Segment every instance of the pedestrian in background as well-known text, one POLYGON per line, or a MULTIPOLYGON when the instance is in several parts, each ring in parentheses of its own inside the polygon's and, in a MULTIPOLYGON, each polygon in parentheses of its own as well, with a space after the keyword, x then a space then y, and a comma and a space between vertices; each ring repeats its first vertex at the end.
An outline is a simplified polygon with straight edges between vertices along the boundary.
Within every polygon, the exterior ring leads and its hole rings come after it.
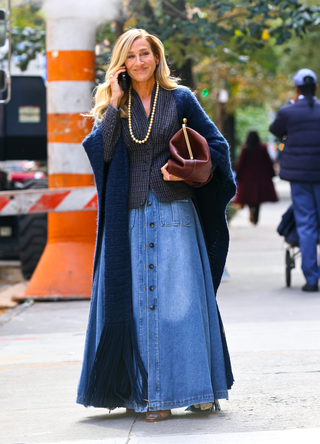
POLYGON ((225 336, 215 297, 224 267, 228 246, 228 231, 225 216, 225 209, 235 190, 230 164, 228 145, 189 89, 178 85, 178 80, 170 75, 161 41, 143 30, 131 29, 122 35, 115 44, 105 82, 97 88, 92 115, 98 124, 84 142, 93 170, 98 193, 99 217, 91 305, 83 365, 78 390, 77 402, 89 406, 110 408, 123 407, 139 412, 146 412, 146 421, 153 422, 169 418, 172 408, 189 407, 196 410, 212 410, 218 399, 227 398, 233 379, 225 336), (181 179, 168 173, 167 162, 170 156, 169 141, 181 127, 183 118, 187 119, 188 125, 207 139, 213 162, 217 164, 212 181, 194 190, 181 179), (199 217, 194 202, 199 210, 199 217))
POLYGON ((294 74, 293 79, 296 92, 295 102, 282 107, 279 111, 274 122, 270 126, 270 131, 280 139, 285 138, 285 144, 280 163, 280 178, 290 182, 294 213, 302 259, 302 269, 307 283, 302 287, 303 291, 313 292, 318 290, 318 281, 320 274, 317 253, 317 245, 319 241, 320 225, 320 102, 316 99, 315 94, 317 87, 317 75, 309 69, 301 69, 294 74))
POLYGON ((254 225, 258 224, 260 207, 261 203, 266 202, 276 202, 278 199, 273 183, 272 179, 275 175, 273 167, 273 163, 267 151, 266 145, 262 144, 257 131, 249 131, 246 141, 242 148, 241 153, 236 168, 236 178, 238 183, 237 194, 234 200, 235 204, 241 207, 248 205, 250 212, 250 220, 254 225))

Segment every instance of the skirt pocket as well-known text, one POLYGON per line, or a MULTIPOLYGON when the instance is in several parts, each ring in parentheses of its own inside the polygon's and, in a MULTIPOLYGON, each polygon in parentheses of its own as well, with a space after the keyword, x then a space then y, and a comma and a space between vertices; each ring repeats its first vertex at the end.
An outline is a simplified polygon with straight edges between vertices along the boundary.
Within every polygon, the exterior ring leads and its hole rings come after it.
POLYGON ((185 199, 183 200, 179 200, 168 203, 164 202, 159 202, 160 223, 162 227, 180 226, 191 227, 191 211, 189 199, 185 199))

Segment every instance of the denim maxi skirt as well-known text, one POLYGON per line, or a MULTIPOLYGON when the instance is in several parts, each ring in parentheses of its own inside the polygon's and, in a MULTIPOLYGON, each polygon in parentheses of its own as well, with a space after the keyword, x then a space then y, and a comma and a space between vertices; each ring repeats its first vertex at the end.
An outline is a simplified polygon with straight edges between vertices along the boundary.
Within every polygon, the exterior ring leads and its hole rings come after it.
MULTIPOLYGON (((202 231, 196 210, 191 199, 180 200, 169 203, 159 201, 150 190, 147 201, 140 208, 129 211, 129 234, 131 249, 133 311, 137 338, 141 356, 148 374, 148 406, 142 406, 135 403, 124 403, 123 407, 131 408, 138 412, 179 408, 196 404, 212 402, 216 399, 228 398, 223 351, 215 297, 207 251, 202 231)), ((104 288, 104 254, 100 254, 99 263, 94 281, 90 315, 95 318, 95 326, 87 333, 84 362, 78 390, 78 402, 82 403, 81 396, 86 384, 103 325, 102 303, 104 288)))

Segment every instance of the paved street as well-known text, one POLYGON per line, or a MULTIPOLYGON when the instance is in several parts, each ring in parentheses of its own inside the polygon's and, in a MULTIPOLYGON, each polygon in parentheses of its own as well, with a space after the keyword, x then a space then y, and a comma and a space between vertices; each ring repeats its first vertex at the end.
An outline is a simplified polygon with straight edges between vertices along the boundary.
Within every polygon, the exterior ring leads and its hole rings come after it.
POLYGON ((282 198, 279 203, 262 205, 260 224, 256 228, 249 224, 247 209, 241 210, 231 224, 231 246, 227 266, 229 277, 222 284, 217 298, 226 329, 236 382, 230 393, 230 400, 221 402, 222 412, 201 415, 176 409, 171 420, 154 424, 144 423, 144 415, 128 415, 123 408, 110 413, 103 409, 87 409, 75 403, 76 387, 80 369, 89 305, 89 301, 42 303, 20 306, 0 317, 0 396, 1 401, 0 444, 64 443, 97 444, 186 444, 190 443, 209 444, 273 444, 320 443, 320 293, 303 293, 299 288, 305 283, 298 265, 292 273, 292 288, 285 288, 284 269, 285 246, 282 238, 275 231, 282 214, 289 205, 289 191, 287 183, 277 182, 277 188, 282 198))

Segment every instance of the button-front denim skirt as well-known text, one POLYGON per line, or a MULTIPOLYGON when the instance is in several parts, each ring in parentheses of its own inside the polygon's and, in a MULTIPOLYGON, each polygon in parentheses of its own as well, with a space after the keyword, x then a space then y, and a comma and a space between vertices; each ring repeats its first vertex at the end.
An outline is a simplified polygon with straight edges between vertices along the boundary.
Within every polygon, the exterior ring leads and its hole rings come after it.
MULTIPOLYGON (((129 211, 129 234, 131 249, 133 313, 140 353, 148 374, 148 406, 126 403, 122 407, 131 408, 138 412, 186 407, 191 405, 212 402, 216 399, 228 398, 223 351, 215 297, 207 251, 200 223, 191 198, 168 203, 159 201, 150 189, 147 201, 140 208, 129 211)), ((103 324, 102 310, 100 306, 103 299, 104 267, 104 255, 101 251, 94 281, 90 316, 96 317, 91 329, 87 334, 84 361, 78 391, 78 402, 82 403, 82 394, 85 389, 103 324)))
POLYGON ((146 204, 129 212, 129 231, 131 251, 133 298, 133 310, 140 352, 148 374, 148 406, 144 407, 134 404, 125 406, 139 412, 169 409, 210 402, 219 399, 228 397, 223 354, 215 297, 207 252, 197 213, 191 198, 169 203, 159 201, 150 190, 146 204))

